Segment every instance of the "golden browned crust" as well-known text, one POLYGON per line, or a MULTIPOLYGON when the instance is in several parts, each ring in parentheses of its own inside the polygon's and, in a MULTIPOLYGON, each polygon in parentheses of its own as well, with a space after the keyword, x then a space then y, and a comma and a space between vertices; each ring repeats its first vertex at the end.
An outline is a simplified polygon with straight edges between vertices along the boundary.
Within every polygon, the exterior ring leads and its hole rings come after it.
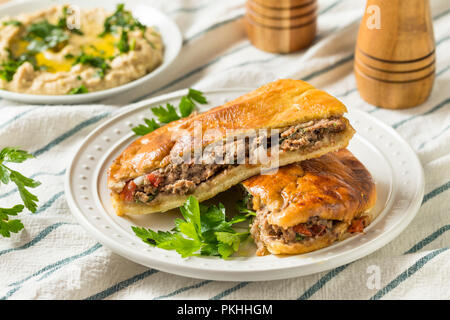
MULTIPOLYGON (((170 152, 173 148, 183 144, 180 138, 187 135, 193 137, 194 129, 194 122, 200 122, 204 131, 213 129, 219 130, 224 138, 227 129, 236 129, 249 130, 267 128, 281 128, 308 121, 332 117, 340 117, 347 111, 345 106, 337 99, 323 91, 315 89, 312 85, 300 80, 283 79, 265 85, 256 90, 251 92, 225 104, 198 115, 170 123, 134 141, 114 162, 108 170, 108 186, 118 193, 123 186, 122 182, 140 176, 153 170, 167 165, 170 152)), ((203 138, 203 146, 213 142, 203 138)))
POLYGON ((307 241, 291 243, 285 243, 280 239, 260 237, 258 231, 254 237, 256 242, 261 242, 270 253, 277 254, 297 254, 313 251, 327 246, 338 240, 348 237, 347 230, 351 224, 352 220, 363 215, 367 217, 366 222, 370 223, 375 217, 375 212, 370 211, 376 201, 376 189, 375 184, 370 174, 361 162, 356 159, 350 151, 344 149, 339 151, 326 154, 318 158, 308 160, 282 167, 276 174, 271 176, 263 175, 255 176, 241 183, 253 197, 253 205, 255 210, 268 210, 267 220, 269 224, 280 226, 286 229, 308 221, 310 217, 318 217, 322 219, 340 221, 334 224, 332 233, 327 233, 307 241))

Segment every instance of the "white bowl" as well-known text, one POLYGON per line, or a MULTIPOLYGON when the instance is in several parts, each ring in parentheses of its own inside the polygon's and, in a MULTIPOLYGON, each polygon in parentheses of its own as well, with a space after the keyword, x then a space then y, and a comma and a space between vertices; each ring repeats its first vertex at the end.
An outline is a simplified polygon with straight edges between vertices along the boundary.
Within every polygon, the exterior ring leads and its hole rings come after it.
POLYGON ((0 97, 6 99, 31 104, 78 104, 96 101, 103 99, 112 97, 140 86, 145 86, 149 93, 153 88, 152 83, 156 75, 160 74, 164 70, 174 61, 181 49, 182 43, 182 35, 177 25, 171 19, 161 12, 147 5, 142 1, 94 0, 41 0, 37 1, 23 0, 16 0, 1 6, 0 7, 0 17, 7 16, 15 16, 22 13, 29 13, 41 10, 56 5, 69 4, 87 8, 103 7, 109 11, 114 12, 115 8, 118 3, 125 3, 125 8, 129 10, 143 23, 150 26, 155 26, 161 34, 164 45, 164 59, 162 64, 150 73, 138 79, 114 88, 83 94, 75 95, 40 95, 17 93, 0 89, 0 97))

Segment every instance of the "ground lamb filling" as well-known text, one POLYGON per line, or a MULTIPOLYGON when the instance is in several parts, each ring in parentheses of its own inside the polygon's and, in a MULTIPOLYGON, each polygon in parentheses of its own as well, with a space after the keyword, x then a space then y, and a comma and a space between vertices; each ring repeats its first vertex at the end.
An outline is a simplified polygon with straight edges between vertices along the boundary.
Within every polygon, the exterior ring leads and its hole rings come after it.
POLYGON ((326 235, 333 235, 333 228, 334 224, 340 221, 334 220, 320 219, 318 216, 310 217, 306 223, 302 223, 288 228, 284 228, 280 226, 270 224, 267 218, 269 214, 268 210, 263 209, 257 212, 257 216, 253 222, 251 228, 251 233, 254 239, 259 239, 263 242, 270 240, 280 240, 286 244, 290 244, 298 242, 305 242, 310 241, 318 237, 326 235))
MULTIPOLYGON (((183 195, 192 193, 198 185, 208 180, 230 168, 239 164, 204 164, 185 163, 181 164, 170 164, 163 168, 158 169, 144 176, 128 181, 120 195, 123 201, 147 203, 151 201, 160 193, 175 194, 179 194, 183 195)), ((329 118, 309 122, 285 128, 280 130, 279 143, 281 151, 293 151, 307 148, 313 150, 321 148, 325 144, 332 142, 336 134, 346 130, 346 122, 341 118, 329 118)), ((246 142, 246 159, 248 158, 249 150, 246 142)))

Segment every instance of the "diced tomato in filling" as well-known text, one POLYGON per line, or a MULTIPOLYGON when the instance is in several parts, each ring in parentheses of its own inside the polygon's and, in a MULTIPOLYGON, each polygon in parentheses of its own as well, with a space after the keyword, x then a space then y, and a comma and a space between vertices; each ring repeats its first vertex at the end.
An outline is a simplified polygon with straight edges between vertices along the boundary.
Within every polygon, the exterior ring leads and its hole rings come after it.
POLYGON ((146 178, 152 185, 154 187, 158 187, 158 185, 162 182, 162 178, 158 175, 156 175, 151 173, 147 175, 146 178))
POLYGON ((365 217, 360 217, 362 218, 357 218, 352 221, 351 225, 348 230, 348 232, 353 233, 357 233, 355 232, 362 233, 366 225, 366 221, 365 217))
POLYGON ((295 226, 294 225, 293 230, 297 233, 305 236, 309 236, 309 237, 313 235, 311 231, 307 228, 305 224, 299 224, 295 226))
POLYGON ((131 202, 134 200, 134 194, 137 187, 135 183, 131 179, 125 186, 120 194, 120 198, 124 201, 131 202))
POLYGON ((311 227, 310 229, 313 235, 313 236, 318 235, 322 235, 326 230, 326 225, 316 224, 312 226, 311 227))

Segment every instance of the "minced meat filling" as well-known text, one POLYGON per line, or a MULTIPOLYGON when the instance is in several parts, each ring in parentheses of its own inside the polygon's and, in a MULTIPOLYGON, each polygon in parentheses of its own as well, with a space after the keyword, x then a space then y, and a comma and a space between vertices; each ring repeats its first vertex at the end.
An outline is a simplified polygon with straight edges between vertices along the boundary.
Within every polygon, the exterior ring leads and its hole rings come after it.
MULTIPOLYGON (((291 245, 297 243, 307 244, 312 242, 319 237, 326 236, 333 238, 338 239, 339 235, 336 230, 336 226, 343 222, 338 220, 321 219, 317 216, 310 217, 306 223, 301 223, 291 227, 285 228, 277 225, 273 225, 268 222, 269 210, 265 207, 261 207, 251 225, 250 232, 258 248, 257 255, 263 255, 267 254, 266 243, 276 240, 281 241, 287 245, 291 245)), ((354 219, 347 230, 350 233, 362 233, 369 222, 369 216, 362 216, 354 219)))
POLYGON ((345 122, 340 118, 332 118, 330 119, 324 119, 316 121, 312 121, 293 126, 284 131, 280 135, 280 149, 290 151, 297 150, 303 147, 313 145, 320 148, 325 136, 331 133, 337 133, 345 130, 346 126, 345 122))
POLYGON ((197 185, 207 180, 218 173, 223 171, 230 165, 210 164, 206 165, 196 164, 181 164, 179 165, 171 164, 163 168, 157 170, 143 177, 141 183, 136 186, 134 201, 135 200, 142 202, 149 202, 160 192, 176 194, 185 194, 192 193, 197 185))
MULTIPOLYGON (((137 201, 146 203, 154 199, 158 193, 181 194, 188 194, 193 192, 198 185, 231 167, 237 164, 201 164, 185 163, 183 164, 171 164, 128 182, 121 193, 122 198, 126 201, 137 201)), ((345 130, 346 124, 342 118, 328 118, 301 124, 283 129, 280 134, 280 149, 286 151, 291 151, 306 148, 320 148, 322 143, 327 143, 329 139, 333 139, 332 134, 340 132, 345 130)), ((249 153, 247 143, 246 146, 246 159, 249 153)))
POLYGON ((318 216, 310 217, 306 223, 302 223, 288 228, 284 228, 280 226, 269 224, 267 218, 268 212, 267 210, 262 212, 258 212, 257 216, 253 222, 251 229, 251 233, 254 239, 267 238, 275 239, 283 241, 286 244, 297 242, 306 241, 326 234, 332 232, 334 220, 320 219, 318 216))

